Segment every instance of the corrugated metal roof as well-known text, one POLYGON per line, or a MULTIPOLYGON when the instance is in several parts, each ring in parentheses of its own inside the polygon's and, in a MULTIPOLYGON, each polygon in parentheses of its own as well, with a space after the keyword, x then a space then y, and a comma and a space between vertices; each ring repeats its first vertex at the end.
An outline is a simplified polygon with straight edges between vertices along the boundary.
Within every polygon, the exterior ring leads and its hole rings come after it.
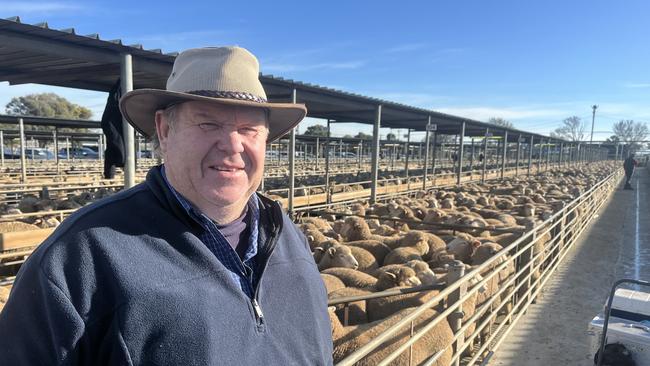
MULTIPOLYGON (((99 34, 79 35, 74 28, 60 29, 50 29, 47 23, 29 24, 21 23, 19 16, 0 20, 0 81, 7 81, 11 84, 37 83, 101 91, 109 91, 119 78, 121 54, 130 53, 133 58, 134 88, 163 88, 178 52, 163 53, 160 49, 146 49, 140 44, 124 45, 121 39, 103 40, 99 34)), ((310 117, 329 119, 339 122, 373 123, 378 105, 382 105, 381 123, 382 127, 405 128, 424 131, 429 116, 438 127, 438 133, 455 134, 460 133, 460 123, 466 122, 466 136, 482 136, 488 126, 497 136, 507 129, 483 122, 394 102, 271 75, 259 75, 270 101, 290 101, 293 88, 297 90, 298 102, 307 104, 310 117)), ((549 139, 543 135, 508 128, 510 141, 515 141, 519 135, 532 135, 549 139)))

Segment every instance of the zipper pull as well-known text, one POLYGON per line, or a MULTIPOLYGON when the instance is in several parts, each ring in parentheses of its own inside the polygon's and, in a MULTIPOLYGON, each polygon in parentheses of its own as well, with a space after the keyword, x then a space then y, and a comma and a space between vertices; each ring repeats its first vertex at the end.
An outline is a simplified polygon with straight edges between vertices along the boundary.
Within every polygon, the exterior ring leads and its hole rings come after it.
POLYGON ((264 318, 262 310, 258 303, 256 299, 254 299, 253 298, 252 303, 256 316, 260 322, 261 323, 265 322, 264 321, 264 318))

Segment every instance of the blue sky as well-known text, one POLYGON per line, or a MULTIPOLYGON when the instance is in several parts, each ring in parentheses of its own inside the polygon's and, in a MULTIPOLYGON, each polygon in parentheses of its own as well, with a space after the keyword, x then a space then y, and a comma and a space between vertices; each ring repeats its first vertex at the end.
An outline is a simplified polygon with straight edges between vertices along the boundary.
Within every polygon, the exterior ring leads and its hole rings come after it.
MULTIPOLYGON (((620 119, 650 121, 650 46, 650 32, 647 26, 650 2, 644 1, 362 1, 293 2, 285 1, 182 1, 2 1, 0 17, 19 16, 24 23, 47 21, 52 28, 74 27, 81 34, 99 33, 103 39, 121 38, 128 43, 141 43, 147 48, 161 48, 166 52, 200 46, 236 44, 249 49, 260 58, 262 72, 481 120, 496 117, 506 118, 522 129, 546 134, 560 125, 562 119, 576 114, 591 125, 591 105, 598 104, 595 139, 604 139, 610 135, 611 125, 620 119)), ((0 105, 4 106, 12 97, 32 92, 54 91, 94 110, 96 119, 101 116, 105 94, 32 85, 12 86, 0 82, 0 105)), ((335 134, 351 133, 360 129, 358 125, 335 126, 335 134)), ((306 121, 300 130, 316 121, 306 121)))

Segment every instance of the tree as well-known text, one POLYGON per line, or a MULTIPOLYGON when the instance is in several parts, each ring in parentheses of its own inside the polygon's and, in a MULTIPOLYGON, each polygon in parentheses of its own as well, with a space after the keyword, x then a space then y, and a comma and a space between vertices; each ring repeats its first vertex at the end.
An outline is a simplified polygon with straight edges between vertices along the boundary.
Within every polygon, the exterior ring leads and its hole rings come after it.
POLYGON ((386 139, 389 141, 393 141, 397 140, 397 138, 395 134, 391 132, 387 134, 386 139))
MULTIPOLYGON (((54 93, 43 93, 39 94, 31 94, 19 97, 15 97, 6 105, 5 110, 8 115, 15 115, 72 119, 89 119, 93 116, 91 110, 85 107, 75 104, 60 96, 54 93)), ((51 126, 36 126, 26 125, 25 129, 29 131, 51 131, 55 128, 51 126)), ((63 128, 58 131, 65 132, 87 132, 87 129, 75 129, 63 128)), ((2 124, 0 127, 8 129, 17 129, 16 125, 2 124)))
POLYGON ((585 135, 585 126, 583 122, 580 117, 572 116, 567 118, 562 121, 563 125, 557 128, 550 133, 551 137, 556 138, 565 139, 571 141, 582 141, 585 135))
POLYGON ((372 139, 372 135, 361 132, 359 132, 358 134, 353 137, 360 139, 372 139))
POLYGON ((487 122, 495 125, 504 127, 509 128, 514 128, 514 127, 513 123, 500 117, 491 117, 487 122))
POLYGON ((612 129, 615 135, 614 136, 619 140, 623 142, 636 141, 634 142, 628 143, 631 148, 636 148, 642 145, 637 142, 645 140, 648 134, 648 128, 646 122, 635 122, 632 120, 621 120, 613 124, 612 129))
POLYGON ((305 130, 305 135, 316 136, 321 136, 326 137, 327 135, 327 127, 319 124, 314 125, 310 126, 305 130))

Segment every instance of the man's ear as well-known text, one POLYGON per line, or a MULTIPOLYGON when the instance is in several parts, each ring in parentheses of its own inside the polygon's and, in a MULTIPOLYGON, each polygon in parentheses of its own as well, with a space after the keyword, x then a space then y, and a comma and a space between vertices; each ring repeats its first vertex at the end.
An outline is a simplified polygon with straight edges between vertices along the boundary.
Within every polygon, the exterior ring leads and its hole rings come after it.
POLYGON ((169 121, 167 119, 164 115, 162 110, 155 111, 155 122, 156 132, 160 146, 161 153, 165 153, 166 149, 166 144, 170 129, 169 121))

